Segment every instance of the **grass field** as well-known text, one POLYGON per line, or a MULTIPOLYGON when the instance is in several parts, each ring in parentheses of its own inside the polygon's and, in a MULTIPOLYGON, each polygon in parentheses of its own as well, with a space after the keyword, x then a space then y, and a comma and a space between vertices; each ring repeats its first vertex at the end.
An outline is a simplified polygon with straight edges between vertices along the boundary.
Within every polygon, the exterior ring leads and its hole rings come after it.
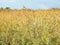
POLYGON ((52 10, 0 10, 0 45, 60 45, 60 10, 54 9, 50 9, 52 10))

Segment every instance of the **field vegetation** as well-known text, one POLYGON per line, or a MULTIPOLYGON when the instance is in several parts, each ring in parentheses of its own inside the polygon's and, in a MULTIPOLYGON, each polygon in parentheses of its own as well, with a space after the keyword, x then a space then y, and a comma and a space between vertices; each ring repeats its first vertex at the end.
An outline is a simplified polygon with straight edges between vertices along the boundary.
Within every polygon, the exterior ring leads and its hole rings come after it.
POLYGON ((1 8, 0 11, 0 45, 60 45, 60 10, 58 9, 43 10, 34 10, 26 9, 16 10, 12 10, 7 7, 6 9, 1 8))

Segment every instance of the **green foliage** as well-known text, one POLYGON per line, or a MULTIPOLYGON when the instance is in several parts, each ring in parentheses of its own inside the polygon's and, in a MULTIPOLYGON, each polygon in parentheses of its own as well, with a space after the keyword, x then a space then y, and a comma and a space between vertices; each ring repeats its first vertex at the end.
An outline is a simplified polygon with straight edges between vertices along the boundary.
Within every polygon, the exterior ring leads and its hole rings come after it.
POLYGON ((8 7, 4 8, 9 10, 11 8, 8 7))
POLYGON ((1 10, 3 10, 2 6, 0 9, 1 10))

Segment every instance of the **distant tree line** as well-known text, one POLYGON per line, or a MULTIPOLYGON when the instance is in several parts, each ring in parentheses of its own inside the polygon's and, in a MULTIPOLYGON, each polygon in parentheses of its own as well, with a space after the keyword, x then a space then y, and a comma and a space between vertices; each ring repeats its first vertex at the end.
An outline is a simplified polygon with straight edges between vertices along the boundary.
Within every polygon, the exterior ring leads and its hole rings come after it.
MULTIPOLYGON (((0 10, 4 10, 4 9, 8 10, 12 9, 10 7, 6 7, 6 8, 1 7, 0 10)), ((22 9, 22 10, 26 10, 25 9, 31 10, 32 9, 26 8, 24 5, 22 9)), ((57 10, 55 9, 60 10, 60 8, 50 8, 50 10, 57 10)), ((16 10, 17 10, 17 9, 16 8, 16 10)), ((38 8, 38 10, 39 10, 39 9, 38 8)))
MULTIPOLYGON (((1 7, 0 10, 13 10, 9 7, 7 7, 5 8, 1 7)), ((32 10, 28 8, 27 8, 24 6, 23 5, 22 10, 32 10)), ((15 10, 17 10, 16 8, 15 10)))
POLYGON ((57 10, 55 9, 60 10, 60 8, 52 8, 50 9, 57 10))
POLYGON ((6 7, 6 8, 1 7, 0 10, 8 9, 12 9, 10 7, 6 7))

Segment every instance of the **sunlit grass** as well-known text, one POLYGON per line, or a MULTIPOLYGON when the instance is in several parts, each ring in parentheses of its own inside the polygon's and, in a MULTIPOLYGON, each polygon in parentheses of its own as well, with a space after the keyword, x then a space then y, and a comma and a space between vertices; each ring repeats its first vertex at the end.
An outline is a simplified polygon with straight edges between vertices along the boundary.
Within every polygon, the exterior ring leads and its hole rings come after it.
POLYGON ((0 13, 0 45, 60 45, 60 10, 1 10, 0 13))

